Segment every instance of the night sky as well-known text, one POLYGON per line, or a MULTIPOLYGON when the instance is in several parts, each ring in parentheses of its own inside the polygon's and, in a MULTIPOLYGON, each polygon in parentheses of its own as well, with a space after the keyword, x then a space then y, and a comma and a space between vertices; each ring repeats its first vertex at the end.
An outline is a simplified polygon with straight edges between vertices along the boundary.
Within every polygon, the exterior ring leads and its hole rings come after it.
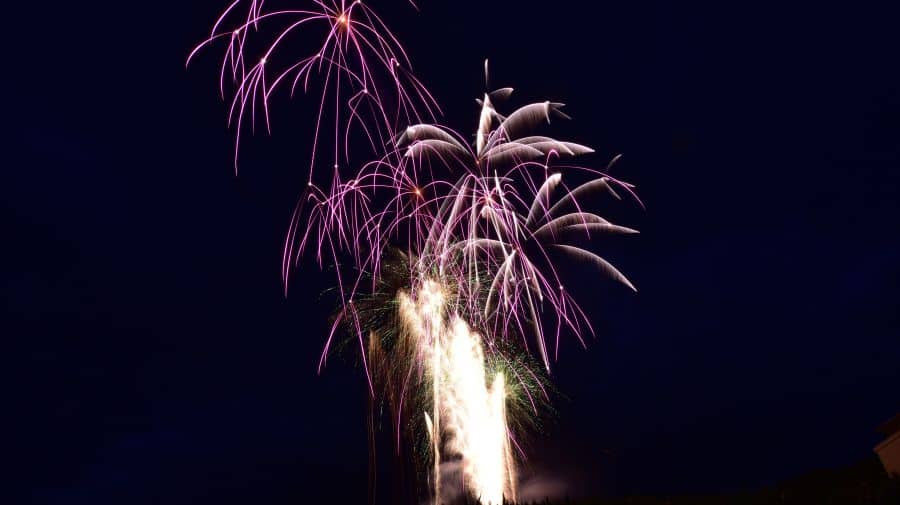
MULTIPOLYGON (((572 289, 583 298, 600 331, 584 352, 573 339, 564 343, 554 374, 561 396, 543 437, 532 441, 532 468, 543 486, 571 495, 712 493, 754 488, 817 469, 851 464, 872 455, 877 426, 900 410, 900 76, 897 13, 861 3, 789 5, 785 2, 554 2, 421 0, 418 14, 403 0, 371 0, 410 50, 415 70, 449 112, 442 121, 465 131, 474 130, 484 57, 491 59, 493 84, 516 86, 515 105, 550 98, 565 102, 574 120, 556 131, 595 148, 595 166, 622 152, 614 174, 636 184, 647 210, 621 204, 607 209, 615 221, 642 230, 603 251, 639 287, 636 295, 588 271, 573 270, 572 289)), ((333 495, 336 503, 365 502, 368 478, 365 378, 352 359, 333 359, 320 377, 315 370, 333 303, 320 295, 333 281, 306 261, 285 299, 280 280, 281 247, 292 209, 305 183, 312 101, 276 99, 274 136, 249 139, 235 177, 225 106, 216 95, 217 52, 209 52, 187 71, 183 60, 227 2, 17 3, 4 30, 6 139, 0 183, 0 222, 3 232, 3 334, 12 364, 6 413, 13 446, 6 477, 25 504, 284 504, 333 495)))

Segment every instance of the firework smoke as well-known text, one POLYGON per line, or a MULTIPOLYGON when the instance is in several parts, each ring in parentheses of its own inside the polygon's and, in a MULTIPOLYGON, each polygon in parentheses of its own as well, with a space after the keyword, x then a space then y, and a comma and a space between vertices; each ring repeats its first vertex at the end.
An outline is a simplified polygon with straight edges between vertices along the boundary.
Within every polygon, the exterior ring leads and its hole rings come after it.
POLYGON ((546 101, 521 106, 505 116, 499 107, 513 95, 512 87, 487 91, 478 102, 480 109, 474 139, 433 121, 441 109, 412 71, 403 47, 374 10, 360 1, 308 0, 306 8, 266 10, 263 0, 235 0, 216 21, 209 36, 189 55, 220 43, 224 46, 218 91, 229 103, 229 122, 235 129, 235 164, 243 131, 261 122, 269 129, 270 99, 279 88, 319 95, 308 182, 293 214, 286 238, 282 269, 286 290, 290 275, 308 252, 321 266, 334 265, 340 306, 318 364, 321 371, 339 334, 356 340, 372 396, 390 407, 398 451, 404 443, 424 449, 417 459, 437 505, 450 487, 460 487, 486 505, 516 500, 516 460, 525 458, 517 438, 533 427, 550 398, 544 385, 564 333, 571 333, 584 344, 583 336, 594 333, 589 318, 568 292, 556 264, 566 258, 583 261, 634 290, 627 278, 600 255, 577 244, 600 234, 634 234, 635 230, 612 223, 590 209, 597 195, 620 201, 625 195, 638 201, 630 185, 602 171, 570 163, 569 159, 594 152, 587 146, 538 134, 537 130, 567 118, 561 103, 546 101), (314 50, 299 58, 294 56, 296 36, 317 39, 314 50), (333 169, 323 174, 312 169, 321 163, 323 145, 328 147, 333 169), (444 479, 442 468, 458 468, 459 479, 444 479), (353 129, 362 132, 362 143, 350 146, 353 129), (369 157, 365 163, 354 162, 350 154, 369 157))

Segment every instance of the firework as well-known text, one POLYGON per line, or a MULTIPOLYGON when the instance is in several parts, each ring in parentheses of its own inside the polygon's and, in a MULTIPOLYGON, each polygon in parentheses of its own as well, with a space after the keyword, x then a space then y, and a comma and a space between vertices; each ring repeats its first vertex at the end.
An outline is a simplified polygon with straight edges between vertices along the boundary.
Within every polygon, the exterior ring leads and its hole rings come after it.
MULTIPOLYGON (((567 327, 577 336, 593 331, 588 318, 566 290, 553 262, 566 254, 588 262, 633 289, 626 277, 602 257, 572 244, 572 239, 607 233, 634 234, 636 230, 614 224, 587 209, 580 200, 599 192, 620 200, 618 189, 633 195, 631 186, 599 171, 577 165, 554 163, 559 159, 593 151, 585 146, 542 136, 528 136, 529 130, 553 117, 567 118, 560 110, 562 104, 547 102, 525 105, 505 118, 493 109, 489 96, 512 93, 509 88, 485 95, 475 149, 469 147, 453 129, 427 124, 410 125, 398 138, 395 150, 366 165, 329 196, 311 190, 306 196, 309 212, 296 212, 288 236, 284 269, 286 276, 306 249, 314 248, 320 263, 326 258, 337 263, 343 254, 353 259, 357 271, 379 273, 384 249, 398 242, 417 259, 413 277, 433 275, 453 284, 470 322, 497 335, 532 335, 545 368, 550 369, 549 334, 556 353, 562 328, 567 327), (555 170, 592 178, 570 190, 563 181, 563 173, 555 170), (556 323, 548 331, 540 316, 545 307, 556 323), (462 173, 454 183, 442 176, 462 173), (483 118, 495 117, 496 128, 483 118)), ((350 298, 364 285, 359 275, 344 294, 350 298)), ((324 364, 330 345, 326 344, 320 364, 324 364)))
POLYGON ((633 234, 637 231, 611 222, 591 210, 588 202, 601 195, 617 200, 636 197, 632 186, 602 171, 574 164, 570 159, 593 152, 587 146, 538 134, 537 130, 567 118, 561 102, 529 103, 504 116, 501 105, 512 97, 512 87, 485 92, 479 103, 478 127, 471 145, 461 133, 434 122, 438 104, 414 75, 403 47, 373 10, 361 2, 311 1, 306 9, 266 10, 261 0, 236 1, 225 10, 208 37, 191 54, 221 41, 225 47, 220 76, 220 94, 230 93, 229 120, 236 130, 235 162, 245 124, 269 123, 269 96, 282 87, 310 92, 314 75, 321 78, 308 184, 292 216, 285 244, 282 273, 286 290, 291 273, 309 253, 321 266, 334 265, 339 306, 318 363, 321 371, 340 334, 356 340, 371 393, 390 406, 398 451, 404 439, 419 449, 417 461, 428 477, 436 504, 450 497, 445 476, 454 468, 465 490, 486 505, 516 500, 516 460, 525 456, 516 438, 532 427, 549 401, 545 378, 557 356, 562 333, 571 333, 582 342, 593 330, 590 319, 568 292, 556 265, 567 258, 586 262, 634 290, 627 278, 600 255, 577 244, 597 234, 633 234), (323 182, 315 182, 313 173, 326 134, 333 168, 323 182), (292 56, 296 44, 287 44, 299 30, 318 40, 315 50, 303 57, 292 56), (351 152, 369 151, 369 158, 352 169, 351 152))
POLYGON ((322 144, 320 136, 331 136, 330 155, 335 174, 350 157, 349 140, 352 127, 361 129, 371 148, 378 152, 398 126, 432 117, 439 109, 436 101, 412 73, 408 56, 391 31, 374 10, 360 0, 312 0, 302 8, 267 9, 264 0, 234 0, 216 20, 208 37, 195 47, 188 57, 188 65, 201 49, 219 45, 225 46, 219 73, 219 93, 229 104, 228 122, 235 130, 235 170, 237 166, 241 135, 248 123, 252 129, 260 122, 270 131, 270 101, 273 94, 285 88, 292 97, 296 92, 311 93, 318 77, 320 86, 314 134, 312 141, 309 180, 313 182, 313 169, 322 144), (314 50, 297 57, 297 39, 312 43, 314 50))

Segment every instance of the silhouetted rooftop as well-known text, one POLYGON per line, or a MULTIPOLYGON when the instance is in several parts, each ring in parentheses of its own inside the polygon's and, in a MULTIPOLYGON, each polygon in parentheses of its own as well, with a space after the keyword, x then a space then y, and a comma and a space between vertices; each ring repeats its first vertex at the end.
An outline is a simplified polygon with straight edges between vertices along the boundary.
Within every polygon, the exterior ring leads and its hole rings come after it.
POLYGON ((882 434, 886 437, 889 437, 900 430, 900 413, 899 413, 878 427, 877 431, 882 434))

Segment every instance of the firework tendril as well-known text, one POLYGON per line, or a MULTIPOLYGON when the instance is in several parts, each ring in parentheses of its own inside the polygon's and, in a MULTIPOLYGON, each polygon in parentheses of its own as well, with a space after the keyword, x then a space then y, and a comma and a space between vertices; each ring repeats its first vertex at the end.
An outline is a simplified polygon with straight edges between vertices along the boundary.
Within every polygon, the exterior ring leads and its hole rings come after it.
POLYGON ((414 74, 407 52, 374 9, 361 1, 307 0, 299 7, 269 9, 263 0, 234 0, 216 20, 209 35, 189 54, 188 63, 203 50, 220 49, 219 93, 228 105, 228 120, 235 133, 234 161, 237 170, 242 135, 259 127, 269 133, 272 100, 276 93, 313 95, 316 108, 307 185, 293 213, 286 237, 282 265, 285 292, 303 257, 313 256, 320 267, 334 267, 339 308, 333 317, 318 364, 320 372, 337 343, 356 342, 374 404, 389 405, 397 451, 407 442, 434 503, 450 502, 462 492, 487 505, 516 500, 516 462, 526 458, 520 441, 549 406, 548 377, 564 334, 571 334, 581 342, 594 332, 590 319, 570 294, 556 265, 565 260, 582 261, 633 290, 630 280, 596 252, 578 245, 597 235, 638 233, 633 229, 613 223, 591 210, 591 202, 600 198, 639 200, 631 185, 608 174, 617 157, 601 170, 576 164, 571 160, 594 151, 585 145, 538 134, 566 116, 561 103, 547 101, 521 106, 504 115, 498 107, 511 99, 513 88, 489 89, 479 100, 478 126, 473 139, 435 121, 442 113, 437 101, 414 74), (297 48, 312 43, 314 48, 297 57, 297 48))

